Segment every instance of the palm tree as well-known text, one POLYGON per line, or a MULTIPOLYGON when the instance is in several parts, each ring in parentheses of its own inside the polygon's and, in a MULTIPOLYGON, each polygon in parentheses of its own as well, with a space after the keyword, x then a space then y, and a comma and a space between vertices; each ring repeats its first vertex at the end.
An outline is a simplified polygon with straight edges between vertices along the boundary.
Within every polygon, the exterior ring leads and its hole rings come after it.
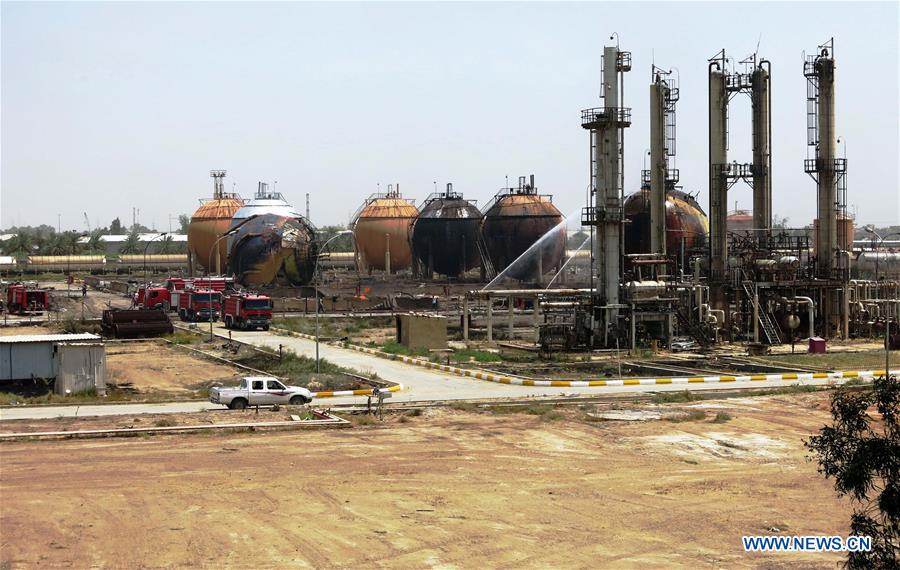
POLYGON ((156 252, 163 254, 167 254, 171 253, 174 242, 172 235, 166 235, 160 242, 156 252))
POLYGON ((128 235, 119 250, 119 254, 135 254, 139 252, 139 240, 140 242, 139 234, 135 228, 128 235))
POLYGON ((21 259, 32 253, 33 242, 30 234, 26 232, 19 230, 13 237, 2 244, 2 249, 4 254, 14 256, 21 259))
POLYGON ((92 253, 103 253, 104 249, 103 230, 99 229, 95 229, 91 233, 85 246, 88 251, 92 253))

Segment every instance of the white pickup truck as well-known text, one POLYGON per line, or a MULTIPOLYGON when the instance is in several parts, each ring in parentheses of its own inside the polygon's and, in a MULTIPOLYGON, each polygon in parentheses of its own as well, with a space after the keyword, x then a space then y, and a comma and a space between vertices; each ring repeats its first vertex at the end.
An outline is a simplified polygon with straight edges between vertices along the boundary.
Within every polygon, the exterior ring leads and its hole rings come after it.
POLYGON ((238 387, 213 387, 210 391, 210 399, 212 403, 225 405, 232 409, 244 409, 249 406, 288 405, 303 405, 312 401, 312 394, 307 388, 292 386, 287 386, 275 378, 267 377, 243 377, 238 387))

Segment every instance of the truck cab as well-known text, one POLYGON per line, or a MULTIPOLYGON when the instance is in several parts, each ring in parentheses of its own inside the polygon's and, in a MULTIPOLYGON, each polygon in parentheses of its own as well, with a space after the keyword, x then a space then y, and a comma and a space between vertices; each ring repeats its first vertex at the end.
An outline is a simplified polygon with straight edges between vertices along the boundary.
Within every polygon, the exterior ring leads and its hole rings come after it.
POLYGON ((21 283, 7 285, 6 305, 8 312, 16 312, 19 314, 42 312, 50 308, 50 294, 48 290, 35 287, 21 283))
POLYGON ((222 293, 209 289, 197 289, 195 290, 187 290, 180 295, 179 302, 179 316, 182 321, 204 322, 209 321, 217 321, 220 317, 222 305, 222 293))
POLYGON ((157 286, 151 286, 147 287, 143 286, 138 288, 134 298, 135 304, 138 308, 149 309, 156 309, 161 308, 168 310, 171 302, 169 292, 165 287, 157 286))
POLYGON ((235 328, 245 330, 260 328, 267 331, 271 325, 272 315, 272 299, 266 295, 248 294, 232 294, 225 297, 223 309, 223 320, 226 328, 235 328))

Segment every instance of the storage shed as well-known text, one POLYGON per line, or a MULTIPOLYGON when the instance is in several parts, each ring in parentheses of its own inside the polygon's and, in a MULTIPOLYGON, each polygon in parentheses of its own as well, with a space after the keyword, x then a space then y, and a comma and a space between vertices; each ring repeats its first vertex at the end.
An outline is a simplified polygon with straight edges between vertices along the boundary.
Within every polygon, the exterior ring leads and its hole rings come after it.
POLYGON ((447 349, 447 320, 445 316, 423 313, 406 313, 396 315, 396 327, 397 343, 411 349, 447 349))
POLYGON ((0 337, 0 381, 11 381, 37 379, 54 380, 54 392, 62 395, 94 390, 100 395, 104 395, 106 391, 106 369, 105 348, 98 335, 86 334, 73 334, 21 335, 0 337))

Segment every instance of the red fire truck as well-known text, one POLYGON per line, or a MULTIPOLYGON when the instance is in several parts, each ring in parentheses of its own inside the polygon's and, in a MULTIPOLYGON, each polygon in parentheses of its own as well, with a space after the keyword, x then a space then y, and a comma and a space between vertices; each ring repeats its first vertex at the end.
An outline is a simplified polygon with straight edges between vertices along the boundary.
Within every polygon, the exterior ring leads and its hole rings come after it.
POLYGON ((226 328, 234 328, 246 330, 260 328, 264 330, 269 330, 272 318, 272 301, 270 297, 256 294, 239 293, 227 295, 224 300, 223 319, 226 328))
POLYGON ((197 322, 216 321, 220 318, 222 303, 222 293, 209 289, 185 289, 179 296, 179 306, 178 308, 179 316, 182 321, 193 321, 197 322))
POLYGON ((41 312, 50 309, 50 294, 49 290, 39 288, 35 286, 21 283, 7 285, 6 296, 6 307, 9 312, 17 312, 18 314, 41 312))

